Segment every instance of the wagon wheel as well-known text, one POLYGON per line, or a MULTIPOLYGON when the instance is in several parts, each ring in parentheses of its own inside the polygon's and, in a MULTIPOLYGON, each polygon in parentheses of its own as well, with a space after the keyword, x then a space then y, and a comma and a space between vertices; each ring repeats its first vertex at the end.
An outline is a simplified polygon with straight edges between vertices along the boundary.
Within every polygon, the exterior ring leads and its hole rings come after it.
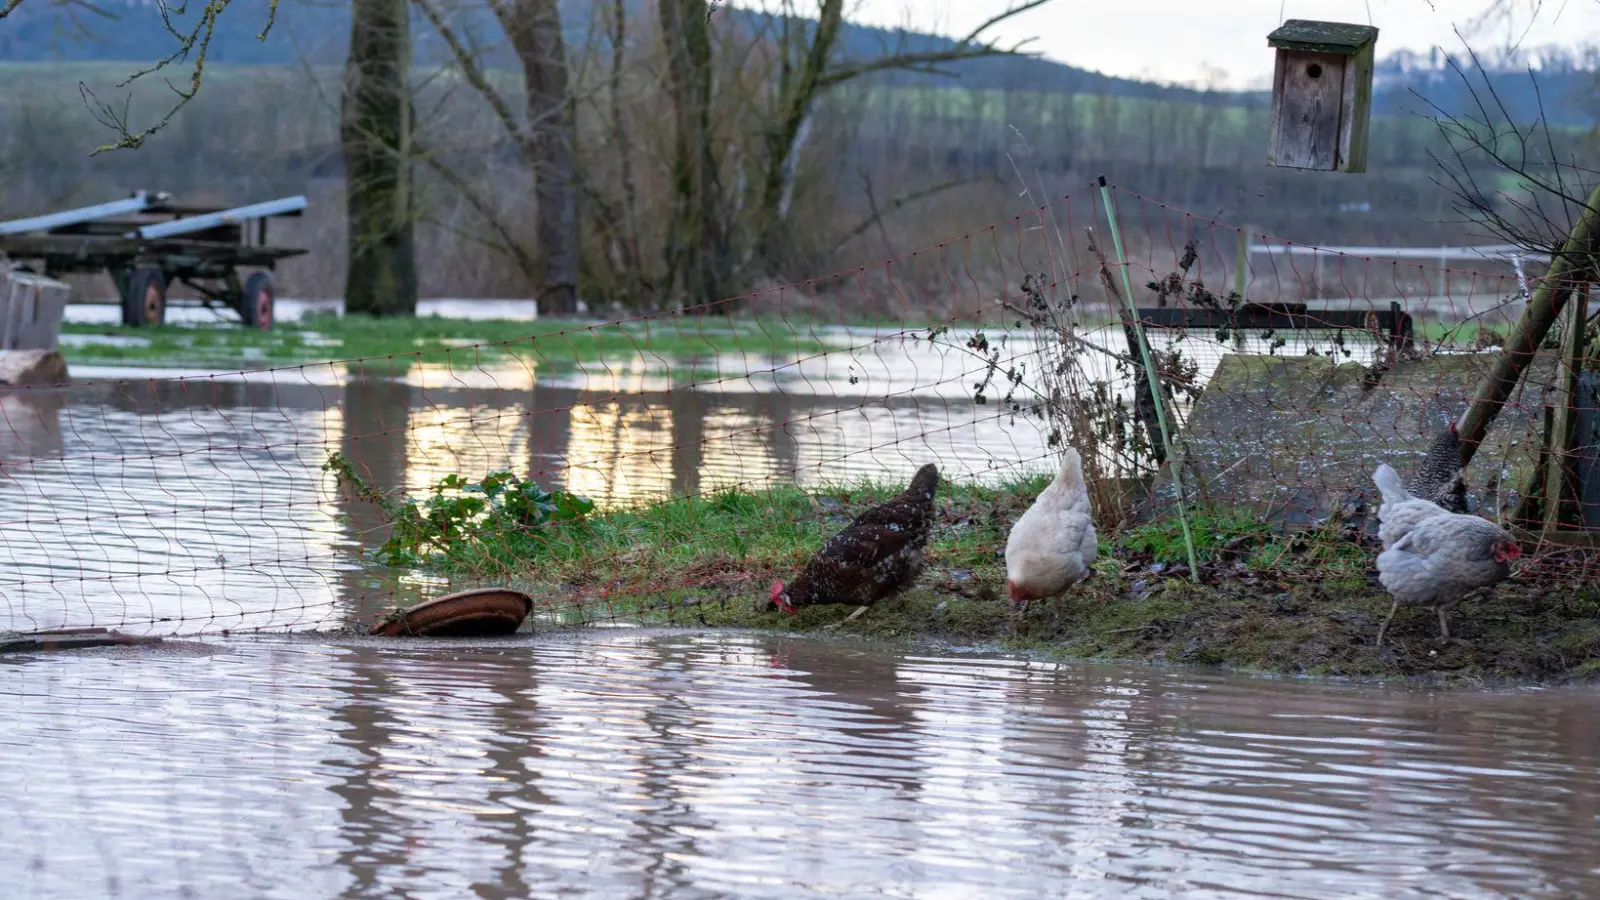
POLYGON ((256 272, 251 274, 244 284, 239 309, 243 321, 246 326, 262 330, 269 330, 273 327, 274 315, 275 289, 271 275, 266 272, 256 272))
POLYGON ((131 326, 160 325, 164 324, 167 301, 167 284, 165 276, 159 268, 142 267, 135 270, 129 279, 124 308, 124 323, 131 326))

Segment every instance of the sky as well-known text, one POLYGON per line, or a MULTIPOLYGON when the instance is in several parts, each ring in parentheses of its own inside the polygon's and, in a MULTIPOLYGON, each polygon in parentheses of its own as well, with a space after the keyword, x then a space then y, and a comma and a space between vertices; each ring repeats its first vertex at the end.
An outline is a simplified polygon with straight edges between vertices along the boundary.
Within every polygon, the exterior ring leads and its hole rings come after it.
MULTIPOLYGON (((1273 58, 1265 37, 1285 18, 1302 18, 1376 25, 1380 29, 1377 50, 1380 57, 1400 48, 1424 51, 1435 46, 1458 52, 1463 45, 1452 29, 1479 14, 1489 0, 1056 0, 1020 16, 993 33, 1011 39, 1038 36, 1031 48, 1051 59, 1116 76, 1202 85, 1209 79, 1215 88, 1258 89, 1269 85, 1273 58)), ((1008 0, 860 0, 851 18, 864 24, 899 26, 909 21, 917 30, 961 35, 1008 6, 1008 0)), ((1524 40, 1524 46, 1600 44, 1600 0, 1542 0, 1542 9, 1524 40)), ((1506 28, 1473 40, 1474 46, 1507 40, 1506 28)), ((1525 14, 1517 24, 1519 34, 1529 23, 1525 14)), ((1541 0, 1520 0, 1523 8, 1541 0)))

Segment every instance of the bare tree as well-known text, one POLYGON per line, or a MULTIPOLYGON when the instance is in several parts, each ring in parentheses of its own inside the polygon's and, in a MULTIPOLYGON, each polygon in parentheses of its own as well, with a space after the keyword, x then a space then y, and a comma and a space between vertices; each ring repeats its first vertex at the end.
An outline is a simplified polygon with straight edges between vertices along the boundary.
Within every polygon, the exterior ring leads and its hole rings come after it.
POLYGON ((713 8, 704 0, 658 0, 661 33, 667 55, 667 84, 672 106, 674 127, 672 181, 677 198, 666 246, 668 290, 680 284, 691 306, 719 301, 729 294, 732 261, 723 219, 725 213, 711 121, 713 83, 712 56, 709 21, 713 8))
MULTIPOLYGON (((163 3, 155 4, 166 30, 176 41, 176 45, 168 54, 134 73, 115 86, 122 90, 139 79, 192 60, 192 70, 184 84, 165 79, 175 98, 152 124, 140 127, 130 124, 130 98, 125 97, 119 105, 102 101, 86 87, 79 85, 83 97, 101 124, 111 129, 116 136, 113 141, 96 149, 96 153, 117 149, 138 148, 149 137, 169 124, 175 115, 197 95, 202 85, 204 70, 217 22, 234 0, 208 0, 199 10, 193 25, 181 26, 173 18, 188 13, 187 2, 174 5, 163 3)), ((275 22, 278 0, 270 0, 267 20, 257 40, 264 40, 275 22)), ((0 21, 21 7, 25 0, 5 0, 0 7, 0 21)), ((75 3, 94 8, 88 0, 49 0, 59 5, 75 3)), ((46 0, 32 0, 36 4, 46 0)))
MULTIPOLYGON (((413 0, 447 44, 466 81, 490 104, 535 182, 538 254, 534 257, 517 247, 512 255, 533 281, 543 307, 553 314, 570 314, 576 310, 580 239, 577 218, 578 180, 574 129, 575 97, 570 85, 569 64, 556 0, 489 0, 490 6, 516 54, 524 77, 524 116, 519 118, 511 105, 490 80, 478 54, 431 0, 413 0)), ((436 158, 429 163, 449 179, 464 186, 465 180, 452 176, 436 158)), ((488 216, 488 203, 474 203, 488 216)))
POLYGON ((345 160, 348 264, 345 293, 346 312, 381 316, 414 315, 418 298, 414 240, 415 204, 412 170, 413 103, 409 78, 411 47, 407 0, 355 0, 352 6, 351 39, 342 95, 340 142, 345 160))
POLYGON ((764 152, 759 164, 756 218, 759 227, 756 254, 769 274, 776 274, 785 259, 783 249, 791 211, 798 159, 811 117, 820 99, 829 91, 876 73, 899 70, 945 75, 944 64, 985 57, 1021 55, 1027 41, 1004 47, 988 36, 996 26, 1049 0, 1018 1, 992 16, 948 47, 929 51, 910 51, 904 41, 876 56, 853 60, 840 58, 835 49, 843 20, 844 0, 817 0, 814 22, 800 17, 793 0, 783 0, 777 19, 777 75, 762 129, 764 152))
POLYGON ((567 54, 556 0, 515 0, 491 5, 506 32, 521 64, 525 84, 528 164, 535 178, 536 226, 540 273, 537 296, 541 307, 561 316, 577 311, 579 236, 577 219, 575 147, 573 97, 570 91, 567 54))

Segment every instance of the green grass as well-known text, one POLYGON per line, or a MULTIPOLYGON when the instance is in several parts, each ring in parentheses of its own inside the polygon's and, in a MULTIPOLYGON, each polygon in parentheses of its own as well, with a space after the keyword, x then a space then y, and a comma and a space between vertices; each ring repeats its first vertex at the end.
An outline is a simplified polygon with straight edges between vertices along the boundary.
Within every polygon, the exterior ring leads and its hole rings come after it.
POLYGON ((315 315, 262 332, 227 324, 146 328, 68 323, 63 333, 115 339, 66 347, 70 363, 81 365, 127 365, 196 368, 255 368, 332 360, 373 359, 402 368, 416 362, 460 367, 521 361, 558 369, 604 360, 612 366, 632 359, 673 370, 712 371, 694 362, 716 354, 795 355, 822 352, 831 347, 807 331, 777 320, 713 317, 700 319, 669 316, 623 324, 594 324, 562 319, 516 320, 474 320, 431 317, 382 319, 360 316, 315 315))
MULTIPOLYGON (((1009 528, 1048 480, 1040 476, 990 487, 947 483, 939 491, 940 517, 927 551, 928 567, 916 587, 840 628, 866 638, 993 646, 1084 658, 1220 665, 1241 671, 1373 677, 1418 676, 1472 683, 1491 678, 1543 681, 1600 679, 1600 584, 1509 581, 1485 599, 1465 601, 1451 616, 1454 641, 1440 646, 1431 609, 1401 610, 1382 650, 1372 644, 1390 599, 1368 576, 1376 550, 1330 530, 1281 534, 1251 518, 1201 515, 1193 520, 1202 560, 1202 584, 1193 583, 1179 564, 1185 557, 1176 522, 1159 522, 1103 536, 1095 575, 1064 597, 1037 603, 1018 616, 1005 603, 1002 553, 1009 528)), ((845 606, 810 607, 791 617, 764 608, 771 580, 792 578, 812 552, 868 505, 898 491, 899 485, 860 485, 807 492, 791 486, 721 493, 600 514, 539 529, 540 540, 514 554, 493 540, 471 552, 453 554, 448 573, 460 582, 521 586, 541 601, 534 628, 618 623, 815 632, 840 624, 853 610, 845 606)))

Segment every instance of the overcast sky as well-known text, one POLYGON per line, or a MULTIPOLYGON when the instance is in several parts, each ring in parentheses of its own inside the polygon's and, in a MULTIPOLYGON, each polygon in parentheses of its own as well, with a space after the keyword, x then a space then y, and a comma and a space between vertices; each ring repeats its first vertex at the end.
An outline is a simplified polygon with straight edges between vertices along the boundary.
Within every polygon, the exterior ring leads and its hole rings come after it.
MULTIPOLYGON (((1381 0, 1057 0, 1017 18, 995 33, 1011 38, 1038 36, 1033 48, 1049 58, 1113 75, 1189 83, 1200 82, 1208 68, 1225 73, 1227 81, 1217 87, 1265 87, 1272 69, 1272 54, 1264 38, 1284 18, 1305 18, 1378 25, 1378 55, 1401 48, 1424 50, 1437 45, 1453 51, 1462 47, 1452 28, 1482 10, 1488 0, 1431 0, 1381 0)), ((1007 0, 861 0, 853 18, 864 23, 895 26, 909 21, 918 29, 962 34, 1008 5, 1007 0)), ((1600 43, 1600 3, 1595 0, 1543 0, 1543 10, 1524 44, 1528 45, 1600 43)))

